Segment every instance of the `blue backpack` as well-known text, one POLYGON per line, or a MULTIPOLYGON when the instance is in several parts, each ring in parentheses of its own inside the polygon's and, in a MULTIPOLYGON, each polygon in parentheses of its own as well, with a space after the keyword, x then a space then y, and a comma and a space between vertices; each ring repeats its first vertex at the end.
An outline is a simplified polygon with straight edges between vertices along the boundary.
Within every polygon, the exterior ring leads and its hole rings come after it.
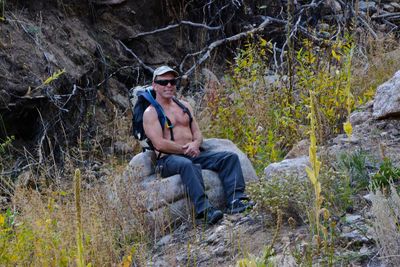
MULTIPOLYGON (((171 122, 167 116, 166 116, 162 107, 156 100, 156 93, 151 86, 138 86, 129 90, 129 96, 132 107, 132 131, 133 135, 139 142, 141 146, 143 151, 150 150, 154 150, 154 147, 149 139, 146 135, 143 126, 143 114, 149 105, 153 105, 157 112, 159 121, 161 126, 163 130, 166 128, 170 130, 171 140, 174 140, 173 130, 173 126, 171 122)), ((183 112, 188 114, 189 118, 189 124, 191 128, 193 118, 188 108, 184 105, 176 98, 174 96, 173 100, 181 109, 182 107, 183 112)))

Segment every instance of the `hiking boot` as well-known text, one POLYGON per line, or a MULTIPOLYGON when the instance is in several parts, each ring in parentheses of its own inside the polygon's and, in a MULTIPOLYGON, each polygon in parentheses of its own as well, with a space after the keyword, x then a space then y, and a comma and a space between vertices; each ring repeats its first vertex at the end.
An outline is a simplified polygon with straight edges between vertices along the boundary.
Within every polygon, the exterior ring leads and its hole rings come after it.
POLYGON ((244 211, 252 209, 255 204, 254 202, 249 199, 235 199, 229 204, 225 210, 225 213, 229 214, 233 214, 240 213, 244 212, 244 211))
POLYGON ((207 224, 212 225, 216 224, 217 222, 223 218, 223 213, 219 210, 212 207, 209 208, 202 212, 197 215, 196 218, 197 219, 202 222, 207 224))

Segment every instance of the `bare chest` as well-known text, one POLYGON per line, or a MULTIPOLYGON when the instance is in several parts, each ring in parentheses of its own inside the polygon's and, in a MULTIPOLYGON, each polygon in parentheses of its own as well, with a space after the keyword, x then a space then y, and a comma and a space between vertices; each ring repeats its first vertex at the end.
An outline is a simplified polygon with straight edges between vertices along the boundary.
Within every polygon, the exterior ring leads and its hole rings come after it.
POLYGON ((184 112, 181 108, 177 106, 177 107, 170 108, 164 111, 166 115, 169 119, 173 125, 178 126, 189 126, 189 118, 188 114, 184 112))

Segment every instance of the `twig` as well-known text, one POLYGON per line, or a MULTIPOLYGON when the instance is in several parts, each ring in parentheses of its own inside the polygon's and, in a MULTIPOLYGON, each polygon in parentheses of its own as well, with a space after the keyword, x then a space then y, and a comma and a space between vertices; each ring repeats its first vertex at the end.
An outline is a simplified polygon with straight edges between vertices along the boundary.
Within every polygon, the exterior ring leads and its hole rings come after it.
POLYGON ((400 16, 400 12, 396 12, 394 13, 390 13, 374 16, 370 18, 374 19, 386 18, 391 17, 396 17, 400 16))
POLYGON ((114 76, 115 74, 124 69, 131 68, 135 68, 132 66, 125 66, 121 67, 112 73, 102 81, 95 86, 98 87, 99 87, 104 83, 114 76))
POLYGON ((360 16, 358 16, 357 19, 360 20, 360 21, 369 31, 373 36, 376 40, 378 38, 377 34, 375 32, 367 22, 360 16))

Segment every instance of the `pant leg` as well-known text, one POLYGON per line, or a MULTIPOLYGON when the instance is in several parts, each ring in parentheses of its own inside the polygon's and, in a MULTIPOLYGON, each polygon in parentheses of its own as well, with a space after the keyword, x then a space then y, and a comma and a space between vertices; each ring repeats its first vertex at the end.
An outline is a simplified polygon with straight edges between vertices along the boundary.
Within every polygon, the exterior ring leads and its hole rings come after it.
POLYGON ((189 196, 191 200, 195 207, 196 214, 200 213, 211 206, 211 205, 205 193, 205 188, 200 165, 193 163, 191 159, 183 156, 177 155, 167 155, 157 161, 157 166, 159 170, 162 177, 168 177, 173 175, 180 174, 182 182, 185 186, 189 196))
POLYGON ((203 169, 208 169, 217 172, 222 183, 224 190, 227 203, 231 202, 235 199, 246 198, 245 189, 245 183, 242 170, 238 156, 234 153, 230 152, 222 152, 206 151, 201 153, 198 157, 191 159, 195 163, 199 163, 203 169))

